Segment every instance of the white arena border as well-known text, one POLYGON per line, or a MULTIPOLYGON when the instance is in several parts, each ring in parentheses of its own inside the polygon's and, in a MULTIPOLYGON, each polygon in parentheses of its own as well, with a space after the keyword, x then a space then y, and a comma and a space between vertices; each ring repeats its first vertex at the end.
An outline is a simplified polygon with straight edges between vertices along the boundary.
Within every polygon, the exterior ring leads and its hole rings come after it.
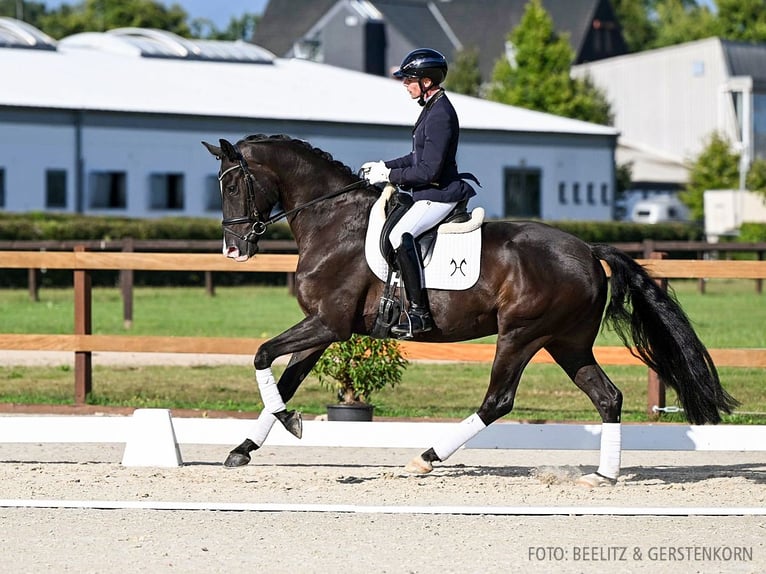
MULTIPOLYGON (((133 444, 160 443, 167 441, 178 444, 220 445, 233 446, 238 444, 252 432, 254 421, 245 419, 171 418, 167 409, 137 409, 132 416, 66 415, 0 415, 0 443, 126 443, 126 449, 133 444)), ((287 432, 279 424, 275 425, 265 444, 269 446, 410 448, 430 448, 436 439, 456 428, 457 422, 335 422, 310 420, 303 422, 303 438, 299 440, 287 432)), ((766 451, 766 425, 733 425, 701 426, 678 424, 622 424, 622 450, 704 451, 766 451)), ((464 447, 482 449, 599 450, 601 424, 580 424, 495 422, 468 442, 464 447)))
POLYGON ((33 499, 0 499, 0 508, 77 509, 106 510, 143 510, 198 511, 263 512, 288 512, 360 514, 461 515, 522 516, 656 516, 661 517, 690 516, 766 516, 766 508, 762 507, 606 507, 570 506, 386 506, 362 505, 322 504, 240 503, 210 502, 122 501, 80 501, 33 499))

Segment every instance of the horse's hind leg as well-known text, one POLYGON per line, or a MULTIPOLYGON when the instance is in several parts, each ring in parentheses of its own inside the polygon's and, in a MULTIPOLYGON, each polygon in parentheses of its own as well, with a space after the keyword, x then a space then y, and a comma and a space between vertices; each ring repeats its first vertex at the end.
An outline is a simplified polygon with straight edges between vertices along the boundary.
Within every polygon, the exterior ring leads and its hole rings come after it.
MULTIPOLYGON (((297 390, 299 386, 311 370, 328 345, 322 346, 293 354, 277 385, 278 392, 285 402, 290 400, 297 390)), ((231 468, 247 465, 251 459, 250 453, 256 450, 262 446, 277 419, 276 415, 264 409, 260 414, 255 424, 244 441, 230 452, 223 466, 231 468)))
POLYGON ((488 390, 479 410, 459 424, 453 433, 448 433, 429 449, 409 462, 405 467, 406 473, 425 474, 433 470, 433 462, 442 462, 446 460, 463 445, 494 421, 509 413, 513 407, 515 396, 522 373, 527 363, 539 348, 540 344, 535 342, 524 345, 515 344, 508 338, 499 337, 488 390))
POLYGON ((578 484, 589 487, 603 486, 613 484, 620 472, 621 456, 621 423, 622 395, 597 363, 591 349, 577 350, 559 343, 545 347, 578 387, 588 396, 601 416, 602 422, 600 449, 600 461, 598 469, 595 473, 585 475, 578 480, 578 484))

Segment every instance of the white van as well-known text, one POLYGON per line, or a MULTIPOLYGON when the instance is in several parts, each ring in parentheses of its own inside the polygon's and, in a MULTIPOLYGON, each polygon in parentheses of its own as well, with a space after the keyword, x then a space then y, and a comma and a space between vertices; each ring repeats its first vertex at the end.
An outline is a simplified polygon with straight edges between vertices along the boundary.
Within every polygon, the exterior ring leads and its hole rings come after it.
POLYGON ((662 195, 637 202, 634 206, 631 212, 631 221, 638 223, 643 223, 652 224, 666 222, 684 222, 689 220, 689 213, 688 209, 677 197, 668 195, 662 195))

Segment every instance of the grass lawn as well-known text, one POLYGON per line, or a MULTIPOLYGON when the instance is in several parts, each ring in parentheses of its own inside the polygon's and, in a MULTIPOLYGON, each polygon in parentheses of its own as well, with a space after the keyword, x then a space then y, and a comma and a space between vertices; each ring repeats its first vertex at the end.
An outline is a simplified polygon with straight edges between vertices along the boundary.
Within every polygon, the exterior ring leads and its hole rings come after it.
MULTIPOLYGON (((202 288, 137 288, 134 295, 134 321, 131 331, 123 329, 122 304, 118 289, 95 289, 93 296, 93 331, 98 334, 270 337, 297 322, 303 315, 284 287, 218 287, 216 297, 208 297, 202 288)), ((94 365, 93 404, 221 410, 258 411, 261 404, 251 368, 228 366, 179 368, 149 366, 109 367, 94 365)), ((398 388, 381 391, 373 397, 378 416, 463 418, 476 410, 486 391, 490 364, 434 364, 410 363, 398 388)), ((743 347, 766 348, 766 295, 757 295, 751 281, 708 281, 705 295, 698 294, 696 281, 678 281, 673 283, 677 295, 704 343, 712 348, 743 347)), ((597 411, 556 365, 529 365, 522 380, 511 419, 598 421, 597 411)), ((25 290, 0 290, 1 331, 7 333, 71 333, 73 329, 72 290, 42 290, 40 303, 31 302, 25 290)), ((20 367, 0 366, 0 402, 71 404, 73 391, 73 373, 70 367, 20 367)), ((764 369, 723 368, 720 375, 725 388, 743 403, 738 413, 726 422, 766 424, 766 394, 764 390, 764 369)), ((625 421, 646 421, 646 368, 606 366, 605 370, 624 394, 625 421)), ((324 413, 326 404, 335 401, 331 391, 321 387, 315 377, 308 377, 290 405, 310 414, 324 413)), ((612 332, 603 332, 597 345, 619 345, 619 340, 612 332)), ((667 415, 663 420, 683 420, 681 415, 667 415)), ((674 404, 674 393, 668 390, 668 404, 674 404)))

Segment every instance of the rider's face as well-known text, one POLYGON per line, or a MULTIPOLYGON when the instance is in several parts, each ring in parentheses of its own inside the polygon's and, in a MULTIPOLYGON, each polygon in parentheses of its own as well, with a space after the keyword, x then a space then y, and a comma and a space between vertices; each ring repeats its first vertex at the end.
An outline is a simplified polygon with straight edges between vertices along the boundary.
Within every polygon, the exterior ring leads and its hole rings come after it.
MULTIPOLYGON (((421 89, 417 78, 404 77, 403 82, 404 85, 413 100, 421 96, 421 89)), ((428 78, 424 78, 422 81, 424 87, 426 91, 431 87, 431 80, 428 78)))

